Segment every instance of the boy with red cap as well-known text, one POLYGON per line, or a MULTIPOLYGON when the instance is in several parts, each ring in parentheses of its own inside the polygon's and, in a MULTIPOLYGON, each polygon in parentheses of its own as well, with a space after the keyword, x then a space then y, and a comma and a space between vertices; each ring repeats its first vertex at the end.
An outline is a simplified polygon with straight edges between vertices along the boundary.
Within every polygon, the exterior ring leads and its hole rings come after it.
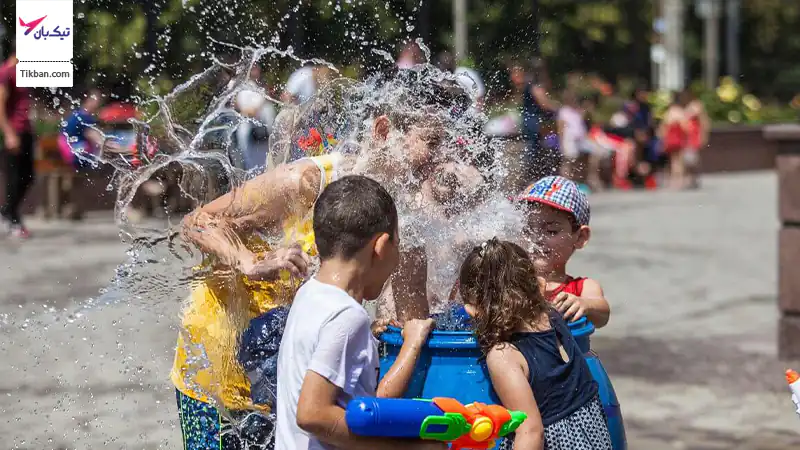
POLYGON ((525 232, 526 237, 534 244, 532 255, 538 273, 544 280, 546 297, 567 320, 574 321, 586 316, 597 328, 605 326, 608 322, 610 314, 610 306, 598 281, 590 278, 568 276, 566 265, 575 251, 584 247, 590 239, 591 231, 589 226, 590 210, 588 199, 573 181, 560 176, 548 176, 531 185, 513 199, 524 204, 528 212, 527 226, 525 232))

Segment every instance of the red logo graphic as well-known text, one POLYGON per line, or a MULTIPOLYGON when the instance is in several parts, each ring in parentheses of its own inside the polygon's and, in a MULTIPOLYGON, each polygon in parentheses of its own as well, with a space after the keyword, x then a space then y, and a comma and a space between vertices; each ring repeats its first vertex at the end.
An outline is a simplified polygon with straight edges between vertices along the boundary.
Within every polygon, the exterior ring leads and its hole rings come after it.
POLYGON ((558 181, 552 184, 549 190, 545 193, 544 198, 549 198, 557 192, 562 186, 562 182, 558 181))
POLYGON ((27 29, 24 34, 26 36, 38 26, 47 16, 44 16, 40 18, 32 21, 28 23, 24 22, 20 16, 19 18, 19 22, 21 27, 26 27, 27 29))

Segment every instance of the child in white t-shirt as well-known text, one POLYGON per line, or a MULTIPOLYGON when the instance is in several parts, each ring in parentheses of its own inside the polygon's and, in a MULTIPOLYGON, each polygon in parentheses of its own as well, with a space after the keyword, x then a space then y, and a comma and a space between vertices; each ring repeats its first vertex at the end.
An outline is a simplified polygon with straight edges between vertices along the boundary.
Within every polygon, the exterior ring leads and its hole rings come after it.
POLYGON ((563 162, 561 166, 561 174, 569 178, 575 178, 579 171, 578 162, 581 155, 587 153, 588 147, 586 140, 587 134, 587 130, 583 111, 578 104, 575 94, 570 91, 566 91, 563 96, 563 104, 558 112, 557 121, 559 139, 559 143, 563 157, 563 162))
POLYGON ((439 442, 366 438, 353 435, 346 426, 344 406, 355 397, 374 396, 390 397, 402 395, 411 377, 416 360, 433 325, 432 320, 407 321, 404 330, 404 343, 396 362, 378 386, 379 362, 377 343, 372 333, 370 317, 362 305, 363 300, 377 298, 398 264, 399 245, 397 210, 391 197, 376 181, 360 176, 349 176, 333 182, 322 193, 314 205, 313 228, 321 265, 318 274, 299 289, 290 310, 278 355, 277 412, 276 449, 281 450, 299 450, 340 448, 349 450, 398 449, 406 450, 417 449, 444 450, 446 445, 439 442))

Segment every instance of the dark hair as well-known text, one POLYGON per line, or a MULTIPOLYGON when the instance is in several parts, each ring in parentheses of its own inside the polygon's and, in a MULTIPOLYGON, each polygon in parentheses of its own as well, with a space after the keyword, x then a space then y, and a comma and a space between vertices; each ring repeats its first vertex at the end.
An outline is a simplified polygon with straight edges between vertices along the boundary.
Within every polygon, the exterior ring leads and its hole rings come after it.
POLYGON ((473 321, 479 344, 485 354, 495 346, 507 342, 515 330, 549 312, 550 307, 542 292, 536 276, 536 270, 527 252, 519 246, 513 243, 494 238, 479 246, 474 248, 461 266, 459 277, 459 290, 465 303, 474 306, 477 311, 473 321))
POLYGON ((398 223, 398 217, 395 203, 391 196, 378 182, 363 176, 346 176, 328 185, 315 203, 313 214, 313 227, 317 249, 321 259, 326 260, 337 256, 347 259, 352 258, 378 234, 387 233, 394 239, 398 223))

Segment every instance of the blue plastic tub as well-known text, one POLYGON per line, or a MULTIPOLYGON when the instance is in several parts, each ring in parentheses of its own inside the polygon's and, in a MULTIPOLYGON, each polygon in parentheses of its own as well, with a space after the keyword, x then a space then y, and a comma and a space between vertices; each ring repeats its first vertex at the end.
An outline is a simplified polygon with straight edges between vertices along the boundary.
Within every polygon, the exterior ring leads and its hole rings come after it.
MULTIPOLYGON (((425 348, 417 364, 405 397, 430 399, 434 397, 451 397, 465 404, 474 402, 493 403, 500 403, 492 388, 485 365, 478 360, 481 355, 475 335, 468 331, 448 331, 434 330, 431 335, 425 348)), ((626 450, 626 440, 623 420, 619 403, 609 378, 598 357, 590 349, 590 336, 596 329, 585 318, 570 324, 570 328, 585 356, 594 379, 598 382, 600 398, 608 419, 614 450, 626 450)), ((384 351, 381 360, 381 378, 394 363, 402 343, 401 329, 391 327, 379 338, 384 345, 384 351)))

